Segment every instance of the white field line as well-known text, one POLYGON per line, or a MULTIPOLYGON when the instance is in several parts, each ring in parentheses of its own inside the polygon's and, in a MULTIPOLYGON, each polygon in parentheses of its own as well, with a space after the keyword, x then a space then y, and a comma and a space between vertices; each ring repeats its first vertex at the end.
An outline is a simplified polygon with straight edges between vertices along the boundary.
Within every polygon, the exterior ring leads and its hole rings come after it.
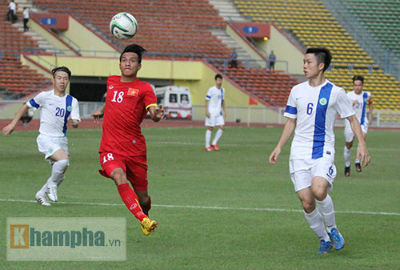
MULTIPOLYGON (((254 211, 277 212, 291 212, 302 213, 303 210, 296 209, 274 208, 251 208, 233 207, 211 206, 205 206, 183 205, 168 205, 152 204, 152 207, 169 208, 194 209, 219 210, 244 211, 254 211)), ((346 211, 335 211, 336 213, 341 214, 347 214, 370 215, 398 216, 400 216, 400 213, 394 212, 385 212, 363 211, 356 211, 348 210, 346 211)), ((90 202, 57 202, 53 204, 77 205, 98 206, 125 206, 121 203, 112 203, 90 202)), ((30 200, 8 199, 0 198, 0 202, 7 202, 30 203, 38 203, 34 200, 30 200)))

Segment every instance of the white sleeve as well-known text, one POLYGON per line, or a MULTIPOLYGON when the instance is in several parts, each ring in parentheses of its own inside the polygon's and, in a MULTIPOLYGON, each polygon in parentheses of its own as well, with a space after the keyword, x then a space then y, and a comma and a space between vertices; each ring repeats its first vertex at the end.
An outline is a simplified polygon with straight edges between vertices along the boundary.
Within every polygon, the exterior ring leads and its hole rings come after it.
POLYGON ((289 96, 287 103, 287 105, 285 109, 284 116, 288 118, 296 119, 297 117, 297 104, 294 95, 295 95, 293 89, 292 89, 289 96))
POLYGON ((36 96, 25 103, 29 106, 29 107, 37 109, 44 105, 46 94, 46 92, 41 92, 36 96))
POLYGON ((76 120, 81 121, 79 109, 79 105, 77 100, 74 97, 72 103, 71 119, 72 119, 76 120))
POLYGON ((341 118, 346 118, 350 116, 355 114, 355 113, 353 109, 351 100, 345 92, 344 89, 339 89, 337 96, 336 102, 335 106, 338 113, 340 114, 341 118))
POLYGON ((211 87, 208 91, 205 99, 208 100, 212 99, 211 98, 211 92, 212 88, 211 87))

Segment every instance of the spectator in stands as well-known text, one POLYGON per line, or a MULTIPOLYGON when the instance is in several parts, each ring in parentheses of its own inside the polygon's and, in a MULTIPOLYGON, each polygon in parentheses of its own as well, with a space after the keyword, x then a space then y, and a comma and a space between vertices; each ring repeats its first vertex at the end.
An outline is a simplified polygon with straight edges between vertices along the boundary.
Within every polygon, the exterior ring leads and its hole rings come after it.
POLYGON ((23 18, 24 32, 28 31, 29 29, 28 24, 27 26, 30 17, 29 13, 29 9, 28 7, 24 7, 23 14, 23 18))
POLYGON ((229 67, 233 68, 237 68, 237 54, 235 50, 236 49, 233 49, 230 57, 229 67))
POLYGON ((268 58, 269 64, 269 69, 271 70, 275 70, 276 55, 275 55, 273 50, 272 50, 268 58))
POLYGON ((15 22, 17 17, 16 14, 16 5, 14 1, 15 0, 11 0, 9 3, 9 9, 7 15, 7 19, 9 22, 10 20, 12 24, 13 23, 15 22))

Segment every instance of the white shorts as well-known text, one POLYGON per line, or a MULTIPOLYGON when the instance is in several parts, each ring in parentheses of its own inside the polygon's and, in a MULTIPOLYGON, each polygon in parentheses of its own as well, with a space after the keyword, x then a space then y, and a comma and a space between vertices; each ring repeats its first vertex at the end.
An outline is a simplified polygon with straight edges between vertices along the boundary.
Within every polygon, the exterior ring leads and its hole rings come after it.
POLYGON ((41 134, 37 137, 37 143, 39 152, 43 153, 45 155, 45 159, 47 159, 57 151, 57 150, 62 149, 67 155, 69 154, 68 149, 68 142, 67 137, 52 137, 41 134))
POLYGON ((312 179, 317 176, 322 177, 329 182, 329 187, 328 191, 332 190, 334 180, 337 174, 335 165, 334 164, 334 157, 324 157, 316 159, 293 159, 289 161, 289 164, 291 179, 294 185, 295 192, 310 187, 312 183, 312 179))
MULTIPOLYGON (((344 133, 345 138, 345 142, 352 142, 354 139, 354 134, 350 124, 346 124, 345 126, 344 133)), ((361 129, 364 134, 367 134, 368 128, 368 124, 363 124, 362 126, 361 124, 361 129)))
POLYGON ((221 126, 224 125, 224 120, 223 115, 219 114, 221 113, 215 114, 210 113, 210 118, 206 117, 205 122, 205 126, 213 127, 217 126, 221 126))

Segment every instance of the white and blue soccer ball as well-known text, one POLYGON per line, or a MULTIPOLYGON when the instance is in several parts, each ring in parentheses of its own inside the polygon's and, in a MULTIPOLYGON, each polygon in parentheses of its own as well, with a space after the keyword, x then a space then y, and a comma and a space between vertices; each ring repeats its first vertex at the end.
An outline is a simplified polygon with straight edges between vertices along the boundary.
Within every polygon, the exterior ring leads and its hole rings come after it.
POLYGON ((134 16, 126 12, 122 12, 117 14, 111 19, 110 24, 110 31, 113 36, 118 39, 121 40, 133 38, 137 31, 138 25, 138 24, 134 16))

